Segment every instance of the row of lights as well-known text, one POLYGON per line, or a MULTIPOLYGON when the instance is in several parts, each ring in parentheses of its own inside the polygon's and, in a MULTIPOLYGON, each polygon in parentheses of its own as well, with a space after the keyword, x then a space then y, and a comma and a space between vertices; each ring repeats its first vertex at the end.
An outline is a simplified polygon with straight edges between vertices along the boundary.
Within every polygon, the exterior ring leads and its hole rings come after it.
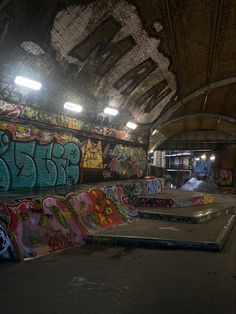
MULTIPOLYGON (((35 90, 37 90, 37 91, 41 89, 42 85, 41 83, 27 78, 21 76, 17 76, 15 79, 15 83, 18 85, 35 90)), ((70 110, 76 112, 81 112, 83 108, 81 105, 69 102, 65 102, 64 107, 65 109, 70 110)), ((115 116, 119 113, 117 109, 109 107, 107 107, 104 109, 104 113, 106 114, 115 116)), ((133 129, 133 130, 137 128, 137 124, 136 124, 132 122, 127 122, 126 126, 131 129, 133 129)))
MULTIPOLYGON (((196 157, 195 159, 196 161, 200 161, 200 159, 205 160, 206 160, 207 157, 206 154, 202 154, 201 157, 196 157)), ((212 161, 214 161, 216 157, 214 156, 216 155, 211 155, 209 159, 212 161)))

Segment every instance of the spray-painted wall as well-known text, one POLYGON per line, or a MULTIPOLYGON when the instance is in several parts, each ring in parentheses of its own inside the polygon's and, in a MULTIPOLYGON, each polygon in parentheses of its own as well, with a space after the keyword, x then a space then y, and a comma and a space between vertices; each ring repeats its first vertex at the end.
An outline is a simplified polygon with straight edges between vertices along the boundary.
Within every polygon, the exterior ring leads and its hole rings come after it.
POLYGON ((84 191, 70 192, 65 195, 51 195, 31 197, 14 200, 4 200, 0 205, 0 258, 8 259, 11 258, 22 259, 35 257, 47 254, 54 251, 80 245, 87 234, 92 234, 98 230, 110 228, 130 221, 138 216, 138 212, 133 206, 129 199, 129 193, 121 186, 107 186, 104 188, 94 188, 84 191))
POLYGON ((49 187, 61 185, 70 185, 82 182, 102 181, 106 179, 117 179, 140 178, 146 174, 146 151, 141 147, 129 146, 104 140, 100 140, 83 136, 74 136, 70 133, 66 132, 56 132, 38 128, 28 125, 24 125, 2 121, 0 124, 0 191, 16 190, 16 189, 40 187, 49 187))

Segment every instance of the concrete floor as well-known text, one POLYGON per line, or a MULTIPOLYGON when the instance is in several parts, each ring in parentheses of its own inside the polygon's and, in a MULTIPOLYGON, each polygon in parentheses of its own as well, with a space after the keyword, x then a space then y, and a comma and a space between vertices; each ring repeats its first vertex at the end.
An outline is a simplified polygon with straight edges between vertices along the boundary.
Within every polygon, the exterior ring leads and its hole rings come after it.
POLYGON ((158 250, 118 247, 113 247, 98 245, 89 245, 55 254, 28 262, 16 263, 0 263, 0 314, 43 314, 68 314, 72 313, 87 314, 121 314, 125 313, 148 314, 196 313, 201 314, 235 314, 236 304, 236 276, 235 271, 236 259, 235 250, 236 244, 234 227, 222 251, 218 252, 209 252, 174 250, 158 250))

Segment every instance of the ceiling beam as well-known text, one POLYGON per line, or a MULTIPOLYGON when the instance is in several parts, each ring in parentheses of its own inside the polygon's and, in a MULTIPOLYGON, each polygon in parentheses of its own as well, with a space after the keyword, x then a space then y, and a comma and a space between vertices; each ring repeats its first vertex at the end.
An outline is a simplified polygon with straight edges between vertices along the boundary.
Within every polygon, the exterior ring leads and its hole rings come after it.
POLYGON ((210 46, 209 60, 207 73, 206 80, 206 85, 208 85, 211 79, 213 66, 214 66, 216 52, 216 48, 218 43, 220 27, 222 13, 222 9, 224 4, 224 0, 218 0, 217 7, 217 14, 215 23, 214 28, 212 32, 212 36, 211 40, 212 44, 210 46))
POLYGON ((211 83, 207 86, 202 87, 202 88, 195 91, 189 95, 183 98, 174 105, 169 108, 162 114, 161 114, 159 118, 155 120, 151 129, 151 134, 155 129, 156 127, 164 123, 168 120, 172 113, 181 107, 183 103, 185 103, 189 101, 193 98, 199 96, 199 95, 207 92, 208 90, 208 88, 212 90, 213 89, 232 84, 236 83, 236 76, 234 76, 226 79, 211 83))
POLYGON ((170 120, 165 123, 164 123, 158 128, 163 127, 174 122, 184 120, 182 119, 199 118, 219 118, 223 120, 228 121, 228 122, 236 124, 236 119, 232 118, 232 117, 219 114, 207 113, 197 113, 193 114, 187 115, 170 120))
MULTIPOLYGON (((176 35, 174 31, 173 22, 173 18, 170 5, 169 0, 167 0, 165 1, 166 5, 168 18, 169 27, 170 29, 171 39, 172 57, 174 61, 177 74, 176 77, 177 84, 179 91, 179 96, 181 100, 180 101, 182 100, 182 85, 181 83, 182 81, 180 76, 181 74, 179 61, 177 57, 177 52, 176 41, 177 43, 176 35)), ((182 112, 183 116, 185 112, 185 105, 186 104, 182 103, 182 112)), ((186 124, 184 119, 183 126, 184 124, 184 129, 186 128, 186 124)))

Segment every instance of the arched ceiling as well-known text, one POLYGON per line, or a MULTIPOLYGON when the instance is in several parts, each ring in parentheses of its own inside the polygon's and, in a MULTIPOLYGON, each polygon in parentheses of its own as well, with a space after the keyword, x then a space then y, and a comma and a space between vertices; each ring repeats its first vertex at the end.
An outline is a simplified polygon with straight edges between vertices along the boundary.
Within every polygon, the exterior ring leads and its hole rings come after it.
MULTIPOLYGON (((207 131, 204 133, 207 140, 208 134, 207 136, 208 131, 216 131, 223 132, 229 135, 228 140, 236 139, 236 120, 232 118, 225 116, 220 116, 216 114, 194 114, 192 115, 187 115, 171 120, 166 123, 162 124, 158 129, 156 133, 151 137, 150 142, 150 148, 154 149, 162 144, 162 148, 164 142, 168 142, 173 136, 181 134, 186 133, 192 130, 202 130, 207 131)), ((198 142, 197 132, 196 135, 195 141, 198 142)))
POLYGON ((157 147, 174 135, 192 130, 219 130, 235 137, 236 61, 235 57, 236 45, 236 0, 149 0, 57 0, 51 1, 1 0, 0 8, 0 99, 30 105, 47 112, 69 114, 62 106, 66 100, 82 104, 84 108, 83 112, 74 116, 94 124, 109 125, 117 129, 126 129, 125 125, 128 120, 138 123, 137 135, 147 134, 157 130, 150 140, 150 147, 157 147), (43 89, 38 93, 29 93, 16 89, 13 79, 18 73, 39 80, 43 85, 43 89), (120 113, 118 117, 109 118, 103 114, 103 108, 108 105, 118 108, 120 113))
POLYGON ((173 136, 162 142, 159 146, 159 150, 212 150, 216 151, 220 150, 230 143, 236 144, 236 140, 234 136, 219 130, 196 130, 192 129, 194 130, 189 130, 178 134, 173 136))

